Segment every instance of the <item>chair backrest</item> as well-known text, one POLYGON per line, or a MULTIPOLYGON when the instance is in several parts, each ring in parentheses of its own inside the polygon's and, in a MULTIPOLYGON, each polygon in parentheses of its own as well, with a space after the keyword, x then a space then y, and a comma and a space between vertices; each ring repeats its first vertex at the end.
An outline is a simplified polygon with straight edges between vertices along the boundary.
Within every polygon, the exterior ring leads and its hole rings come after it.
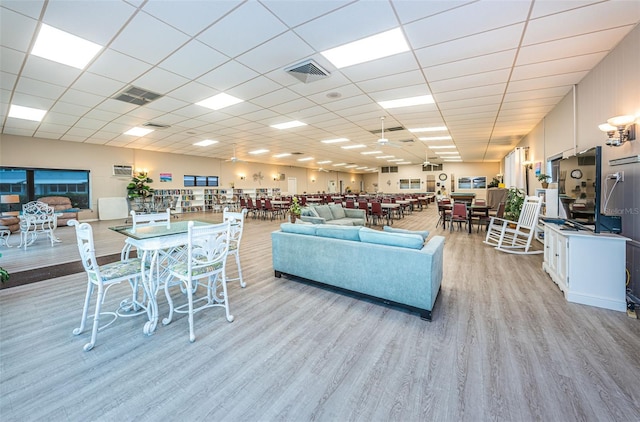
POLYGON ((239 250, 242 236, 245 219, 247 212, 246 208, 239 212, 231 212, 226 206, 223 211, 223 222, 229 222, 230 224, 229 233, 230 231, 230 249, 235 250, 239 250))
POLYGON ((506 205, 505 202, 500 202, 497 209, 495 216, 498 218, 502 218, 504 217, 505 205, 506 205))
POLYGON ((466 202, 462 202, 454 201, 452 212, 452 214, 454 218, 465 219, 467 218, 467 206, 466 202))
POLYGON ((542 198, 537 196, 527 196, 525 198, 517 225, 517 229, 524 228, 532 230, 536 226, 538 222, 538 218, 542 203, 542 198))
POLYGON ((188 236, 187 251, 188 263, 187 267, 188 273, 188 277, 196 276, 201 277, 208 274, 219 273, 224 274, 227 256, 229 251, 230 241, 230 222, 228 221, 222 223, 198 226, 195 226, 193 221, 189 221, 188 226, 188 236))
POLYGON ((93 237, 93 233, 91 225, 87 223, 80 223, 76 220, 69 220, 66 225, 75 227, 78 248, 82 264, 84 269, 87 273, 90 280, 94 282, 102 282, 102 278, 100 274, 99 266, 95 254, 95 249, 93 237))
POLYGON ((363 210, 368 211, 369 207, 367 202, 365 201, 358 201, 358 208, 363 210))
POLYGON ((137 213, 133 210, 131 211, 132 223, 132 233, 136 233, 136 227, 139 226, 157 225, 166 224, 167 229, 171 228, 170 227, 171 217, 170 209, 168 207, 165 212, 157 213, 137 213))
POLYGON ((484 199, 475 199, 474 202, 475 205, 480 205, 485 206, 486 204, 486 200, 484 199))
POLYGON ((22 206, 23 210, 23 214, 43 215, 47 215, 49 216, 54 214, 54 208, 43 202, 37 201, 32 201, 27 203, 22 206))
POLYGON ((382 215, 382 205, 381 203, 376 201, 372 201, 371 204, 371 213, 377 215, 382 215))
POLYGON ((355 208, 355 201, 351 199, 347 199, 349 200, 346 200, 346 208, 355 208))

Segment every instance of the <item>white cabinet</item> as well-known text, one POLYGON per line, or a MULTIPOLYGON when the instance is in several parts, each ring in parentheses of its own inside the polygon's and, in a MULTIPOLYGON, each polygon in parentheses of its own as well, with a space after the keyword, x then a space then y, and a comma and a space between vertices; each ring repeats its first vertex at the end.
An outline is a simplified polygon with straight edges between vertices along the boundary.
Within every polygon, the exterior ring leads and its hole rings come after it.
POLYGON ((564 294, 567 301, 620 311, 626 311, 626 299, 625 244, 629 239, 621 236, 610 234, 596 234, 585 231, 572 231, 561 230, 561 226, 549 223, 544 223, 544 257, 543 268, 564 294))
MULTIPOLYGON (((542 207, 540 213, 540 217, 558 218, 558 189, 535 189, 535 195, 542 198, 542 207)), ((540 222, 535 229, 535 238, 541 242, 543 242, 544 228, 540 222)))

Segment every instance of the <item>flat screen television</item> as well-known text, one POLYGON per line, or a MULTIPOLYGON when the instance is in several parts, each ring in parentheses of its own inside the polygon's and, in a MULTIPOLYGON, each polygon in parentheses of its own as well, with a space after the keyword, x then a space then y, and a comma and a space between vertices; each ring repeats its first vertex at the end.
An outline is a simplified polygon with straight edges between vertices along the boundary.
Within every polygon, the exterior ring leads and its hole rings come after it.
POLYGON ((560 204, 568 222, 577 228, 590 230, 596 233, 604 232, 621 233, 621 216, 608 216, 602 212, 602 150, 599 145, 581 152, 576 155, 561 160, 559 164, 558 183, 558 191, 560 204))

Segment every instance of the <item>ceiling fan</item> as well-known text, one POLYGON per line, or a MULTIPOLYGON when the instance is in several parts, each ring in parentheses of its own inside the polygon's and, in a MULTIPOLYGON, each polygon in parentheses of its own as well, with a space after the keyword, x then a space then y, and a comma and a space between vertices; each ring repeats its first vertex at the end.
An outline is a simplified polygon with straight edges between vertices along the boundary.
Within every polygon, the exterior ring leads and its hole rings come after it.
POLYGON ((400 145, 394 144, 384 137, 384 121, 385 117, 383 115, 381 118, 381 138, 376 141, 375 145, 379 146, 380 147, 388 146, 395 147, 400 147, 400 145))
POLYGON ((240 162, 244 162, 246 161, 237 158, 236 153, 236 146, 234 143, 233 152, 233 156, 229 159, 224 161, 229 162, 235 163, 240 162))

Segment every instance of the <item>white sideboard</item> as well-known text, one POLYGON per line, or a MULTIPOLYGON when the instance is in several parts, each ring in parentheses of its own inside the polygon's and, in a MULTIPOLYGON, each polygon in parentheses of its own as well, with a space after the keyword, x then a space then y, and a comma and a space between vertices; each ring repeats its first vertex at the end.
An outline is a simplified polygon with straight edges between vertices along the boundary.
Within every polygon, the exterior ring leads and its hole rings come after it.
POLYGON ((544 255, 543 268, 564 294, 566 301, 626 312, 626 275, 625 266, 626 252, 625 244, 629 239, 622 236, 606 233, 596 234, 586 231, 562 230, 560 225, 549 223, 544 223, 544 255))

